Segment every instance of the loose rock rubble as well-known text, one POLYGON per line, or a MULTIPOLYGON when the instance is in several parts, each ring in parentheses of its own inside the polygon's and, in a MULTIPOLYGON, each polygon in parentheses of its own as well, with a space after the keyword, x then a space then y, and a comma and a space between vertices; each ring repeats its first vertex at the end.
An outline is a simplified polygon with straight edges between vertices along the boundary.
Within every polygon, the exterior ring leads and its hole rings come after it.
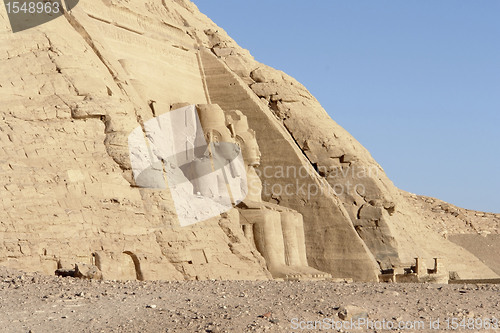
POLYGON ((476 211, 458 207, 435 198, 417 195, 402 191, 403 196, 418 210, 418 213, 425 217, 425 220, 431 222, 429 228, 447 238, 448 235, 459 234, 478 234, 483 236, 499 234, 500 220, 500 214, 476 211))
MULTIPOLYGON (((38 273, 26 273, 0 267, 0 332, 22 332, 186 332, 312 332, 313 330, 294 329, 295 326, 328 318, 339 322, 338 312, 345 308, 362 315, 367 320, 375 322, 424 322, 425 326, 418 332, 435 331, 429 329, 429 321, 439 320, 442 329, 447 318, 485 320, 499 315, 500 305, 500 287, 496 285, 383 284, 359 283, 339 283, 328 281, 306 282, 251 281, 156 281, 152 282, 87 280, 69 277, 45 276, 38 273)), ((357 329, 342 329, 343 332, 382 331, 357 329)), ((334 328, 313 331, 341 331, 334 328)))

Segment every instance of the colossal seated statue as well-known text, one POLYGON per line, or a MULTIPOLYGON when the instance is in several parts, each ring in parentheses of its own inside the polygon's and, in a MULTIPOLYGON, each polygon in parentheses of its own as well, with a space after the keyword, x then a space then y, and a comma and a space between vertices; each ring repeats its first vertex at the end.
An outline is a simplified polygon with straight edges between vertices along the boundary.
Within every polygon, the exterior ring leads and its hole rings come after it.
MULTIPOLYGON (((302 215, 292 209, 262 201, 262 183, 256 172, 255 168, 260 164, 260 151, 253 131, 249 129, 246 117, 239 111, 233 111, 227 118, 227 127, 222 109, 215 105, 197 105, 198 115, 208 143, 212 150, 210 154, 214 160, 233 160, 238 151, 233 151, 235 145, 227 145, 223 143, 237 143, 243 153, 244 166, 239 167, 236 163, 219 162, 219 164, 228 165, 228 170, 224 173, 226 183, 232 196, 241 198, 241 191, 249 190, 243 202, 232 201, 238 207, 240 214, 240 220, 246 237, 253 243, 265 259, 269 270, 274 278, 281 278, 289 280, 304 279, 322 279, 330 277, 330 275, 310 267, 307 262, 304 232, 302 215), (241 177, 241 172, 245 172, 247 177, 241 177), (246 182, 238 185, 237 182, 246 182)), ((199 172, 204 172, 204 167, 200 166, 199 172)))
POLYGON ((218 177, 217 181, 213 180, 209 183, 199 182, 194 183, 195 190, 198 190, 204 196, 210 197, 222 193, 228 193, 230 201, 235 207, 247 194, 247 187, 245 167, 240 148, 236 143, 230 130, 225 124, 225 116, 223 110, 217 105, 203 105, 199 104, 197 107, 198 116, 203 129, 208 149, 201 158, 198 158, 193 165, 197 179, 204 179, 198 175, 204 175, 211 171, 214 177, 218 177))

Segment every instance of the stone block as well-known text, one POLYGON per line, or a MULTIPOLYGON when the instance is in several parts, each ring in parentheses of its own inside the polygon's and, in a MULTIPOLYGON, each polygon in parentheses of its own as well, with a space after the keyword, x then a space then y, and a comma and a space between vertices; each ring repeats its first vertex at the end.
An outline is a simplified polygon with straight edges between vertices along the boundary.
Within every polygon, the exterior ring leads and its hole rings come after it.
POLYGON ((379 220, 382 218, 382 208, 378 207, 374 207, 369 205, 364 204, 361 208, 359 212, 359 217, 360 219, 379 220))
POLYGON ((277 71, 269 67, 265 66, 260 66, 260 67, 256 69, 251 72, 250 77, 255 81, 259 83, 264 83, 273 82, 278 83, 283 81, 282 74, 277 71))
POLYGON ((81 263, 76 263, 75 266, 75 277, 81 278, 84 279, 95 279, 99 280, 102 279, 102 273, 97 266, 81 263))
POLYGON ((344 321, 356 321, 359 319, 364 319, 368 317, 368 313, 367 310, 363 309, 363 308, 352 305, 348 305, 346 306, 342 306, 339 310, 337 314, 340 319, 344 321))

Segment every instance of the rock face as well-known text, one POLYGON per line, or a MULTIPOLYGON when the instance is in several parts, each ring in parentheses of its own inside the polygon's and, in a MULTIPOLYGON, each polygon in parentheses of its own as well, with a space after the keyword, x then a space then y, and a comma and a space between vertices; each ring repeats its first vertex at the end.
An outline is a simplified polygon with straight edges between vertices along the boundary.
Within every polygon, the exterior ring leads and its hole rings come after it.
POLYGON ((310 266, 338 278, 347 277, 364 281, 376 281, 380 271, 412 261, 416 257, 446 259, 449 270, 457 272, 461 278, 494 277, 498 276, 470 253, 425 228, 426 219, 390 181, 382 169, 362 146, 330 118, 306 88, 289 76, 255 61, 248 51, 241 48, 191 3, 185 0, 115 1, 83 0, 70 12, 41 26, 14 34, 10 32, 4 7, 0 6, 0 117, 0 197, 3 208, 0 212, 0 264, 26 270, 40 270, 52 275, 57 268, 69 269, 77 262, 97 266, 104 279, 271 279, 264 259, 243 233, 238 212, 234 209, 205 221, 185 227, 180 226, 170 192, 166 189, 139 189, 133 178, 127 138, 134 129, 184 103, 195 104, 218 104, 224 111, 239 110, 247 117, 262 152, 261 163, 257 170, 263 185, 262 200, 291 209, 303 215, 307 260, 310 266))
MULTIPOLYGON (((77 6, 73 12, 37 28, 9 35, 5 28, 0 37, 2 122, 0 126, 1 194, 0 264, 28 270, 40 270, 52 275, 57 268, 69 268, 76 262, 97 265, 105 279, 266 279, 270 276, 259 253, 246 242, 238 222, 230 212, 187 228, 181 228, 176 219, 169 191, 142 189, 134 186, 131 174, 127 138, 133 129, 153 117, 170 110, 171 103, 187 100, 202 103, 207 102, 194 37, 188 36, 176 8, 186 15, 191 15, 187 9, 173 2, 166 8, 160 2, 149 8, 143 6, 136 13, 122 6, 107 7, 101 1, 87 2, 88 7, 77 6)), ((1 11, 3 27, 6 23, 5 13, 1 11)))

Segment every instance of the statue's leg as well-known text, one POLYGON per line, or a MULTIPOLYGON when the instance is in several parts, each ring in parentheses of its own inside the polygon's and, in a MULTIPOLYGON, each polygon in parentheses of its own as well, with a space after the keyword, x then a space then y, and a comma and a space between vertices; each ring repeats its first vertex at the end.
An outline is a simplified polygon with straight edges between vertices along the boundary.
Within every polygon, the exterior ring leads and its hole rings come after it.
POLYGON ((303 224, 303 218, 302 214, 297 214, 297 220, 296 218, 297 223, 295 227, 296 229, 297 238, 298 242, 298 246, 300 261, 303 266, 309 266, 307 260, 305 241, 304 227, 303 224))
POLYGON ((285 252, 287 255, 287 264, 296 270, 311 278, 328 278, 332 276, 328 273, 322 272, 309 266, 307 262, 304 231, 303 224, 303 218, 302 214, 292 211, 287 212, 282 212, 281 214, 285 247, 285 252))
POLYGON ((257 249, 261 252, 269 264, 275 266, 284 264, 284 258, 281 249, 282 238, 276 232, 275 222, 278 219, 277 212, 269 211, 260 211, 253 221, 255 221, 254 228, 254 237, 256 240, 257 249))
POLYGON ((264 257, 269 270, 274 278, 297 279, 304 277, 303 273, 299 272, 285 264, 285 248, 282 231, 280 212, 269 210, 249 210, 240 210, 242 217, 253 223, 253 228, 255 244, 257 249, 264 257))
POLYGON ((282 234, 283 234, 284 243, 285 263, 289 266, 302 266, 299 250, 299 246, 300 247, 296 224, 297 224, 296 218, 297 213, 286 211, 280 213, 281 217, 282 234))

